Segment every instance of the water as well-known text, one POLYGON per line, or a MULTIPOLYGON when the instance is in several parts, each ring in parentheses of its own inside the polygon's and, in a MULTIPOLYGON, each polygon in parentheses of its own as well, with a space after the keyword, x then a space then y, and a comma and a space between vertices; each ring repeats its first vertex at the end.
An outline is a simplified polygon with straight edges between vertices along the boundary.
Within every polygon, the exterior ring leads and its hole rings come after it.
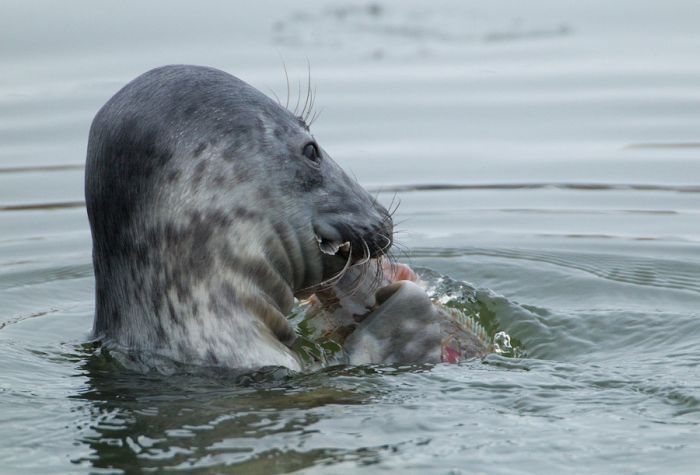
POLYGON ((694 473, 700 460, 700 84, 698 2, 508 1, 454 2, 429 6, 420 2, 386 3, 257 2, 244 11, 223 1, 191 5, 162 2, 114 4, 5 1, 0 10, 0 438, 0 473, 108 473, 163 469, 245 473, 344 473, 694 473), (312 128, 323 147, 387 204, 396 194, 402 201, 396 217, 405 261, 473 284, 497 323, 528 353, 521 359, 492 355, 484 360, 430 367, 332 368, 304 376, 275 372, 243 377, 196 369, 179 376, 141 376, 126 372, 86 344, 94 307, 89 232, 83 202, 82 180, 87 131, 93 114, 122 84, 151 67, 168 63, 208 64, 232 72, 262 90, 287 96, 282 61, 290 72, 292 103, 307 79, 307 57, 322 114, 312 128))

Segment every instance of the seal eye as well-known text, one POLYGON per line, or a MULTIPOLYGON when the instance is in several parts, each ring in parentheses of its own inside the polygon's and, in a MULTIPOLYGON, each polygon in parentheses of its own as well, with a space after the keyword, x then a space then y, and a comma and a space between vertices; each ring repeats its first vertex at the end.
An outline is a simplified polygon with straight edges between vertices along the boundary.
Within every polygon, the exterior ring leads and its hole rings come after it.
POLYGON ((307 158, 313 162, 318 163, 320 160, 320 154, 318 149, 315 143, 309 142, 304 146, 303 151, 303 155, 307 158))

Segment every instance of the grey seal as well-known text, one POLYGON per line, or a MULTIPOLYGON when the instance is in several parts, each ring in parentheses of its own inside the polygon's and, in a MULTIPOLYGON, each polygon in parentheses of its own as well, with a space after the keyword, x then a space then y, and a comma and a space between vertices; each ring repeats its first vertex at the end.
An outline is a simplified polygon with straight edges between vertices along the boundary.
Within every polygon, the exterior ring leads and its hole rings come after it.
POLYGON ((306 122, 250 85, 225 72, 208 67, 172 65, 148 71, 122 88, 99 110, 90 127, 85 175, 85 199, 92 234, 96 297, 93 335, 109 348, 160 355, 181 362, 237 368, 255 368, 272 365, 301 370, 300 359, 290 349, 296 334, 286 318, 296 297, 306 297, 349 265, 382 256, 392 244, 393 224, 388 211, 330 158, 312 135, 306 122))

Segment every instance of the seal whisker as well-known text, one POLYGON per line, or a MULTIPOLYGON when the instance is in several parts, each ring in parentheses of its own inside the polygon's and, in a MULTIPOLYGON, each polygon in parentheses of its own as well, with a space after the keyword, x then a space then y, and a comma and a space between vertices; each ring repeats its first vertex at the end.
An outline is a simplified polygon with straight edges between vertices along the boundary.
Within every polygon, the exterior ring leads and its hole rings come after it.
POLYGON ((387 211, 389 217, 391 218, 396 212, 400 206, 401 204, 401 198, 399 197, 397 192, 395 192, 393 196, 387 211), (394 207, 394 203, 396 203, 395 205, 394 207))
POLYGON ((310 62, 307 57, 307 81, 306 96, 304 104, 301 112, 299 115, 306 124, 307 115, 308 111, 307 109, 311 101, 312 90, 311 89, 311 71, 310 62))
POLYGON ((284 108, 288 110, 289 109, 290 93, 290 84, 289 77, 285 62, 283 61, 283 66, 286 82, 287 91, 287 95, 285 104, 284 108))
POLYGON ((371 265, 370 262, 370 258, 371 254, 368 246, 364 238, 360 237, 360 241, 362 242, 363 246, 363 256, 360 261, 354 264, 353 267, 359 267, 359 273, 353 280, 350 284, 348 293, 353 296, 361 287, 365 279, 368 270, 371 265))
POLYGON ((376 208, 378 204, 379 206, 379 195, 381 192, 381 185, 379 188, 375 190, 373 194, 371 195, 372 203, 376 208))
POLYGON ((297 80, 298 86, 298 90, 297 99, 293 112, 294 116, 298 116, 298 109, 300 105, 301 93, 301 82, 297 80))
POLYGON ((319 109, 318 111, 314 111, 314 113, 310 120, 308 125, 311 126, 320 116, 323 111, 323 109, 319 109))
POLYGON ((355 295, 361 288, 362 284, 365 280, 365 278, 367 271, 367 264, 357 266, 359 270, 358 274, 354 277, 347 290, 346 290, 349 295, 355 295))
POLYGON ((394 208, 390 213, 391 216, 393 217, 393 216, 398 210, 402 203, 402 201, 401 197, 400 197, 397 192, 396 197, 396 204, 394 208))
POLYGON ((356 265, 362 265, 370 261, 371 256, 371 252, 368 245, 366 241, 363 237, 360 237, 363 247, 363 255, 362 259, 358 262, 357 261, 356 265))
POLYGON ((314 86, 314 87, 311 104, 310 105, 310 112, 309 117, 311 117, 311 113, 313 113, 316 102, 317 94, 317 86, 314 86))
POLYGON ((381 253, 380 254, 384 255, 387 250, 391 247, 392 243, 392 239, 385 235, 377 232, 377 236, 384 239, 386 243, 385 245, 381 247, 379 251, 381 253))
POLYGON ((352 252, 351 248, 349 254, 348 252, 348 257, 344 266, 338 273, 331 277, 318 283, 318 284, 306 287, 301 291, 308 291, 310 290, 321 291, 329 289, 343 277, 347 271, 351 267, 352 257, 352 252))
MULTIPOLYGON (((398 243, 395 239, 394 243, 394 247, 398 252, 399 256, 408 260, 409 260, 409 264, 412 264, 411 254, 410 254, 409 250, 406 246, 399 242, 398 243)), ((395 260, 397 256, 393 256, 395 260)))
POLYGON ((310 90, 310 99, 308 109, 304 117, 304 121, 309 125, 309 120, 312 115, 316 98, 317 90, 318 89, 314 86, 313 90, 310 90))
POLYGON ((378 265, 376 266, 374 280, 373 285, 378 288, 383 281, 384 274, 383 268, 383 262, 385 258, 389 260, 389 265, 394 265, 389 256, 383 255, 377 261, 378 265))
POLYGON ((403 219, 405 220, 402 220, 393 224, 397 227, 403 224, 407 221, 407 219, 403 219))
POLYGON ((388 236, 381 233, 377 233, 377 236, 384 239, 386 243, 384 246, 381 246, 379 252, 380 254, 377 260, 381 263, 382 260, 386 258, 390 264, 393 264, 393 258, 390 252, 389 252, 391 247, 393 243, 393 239, 389 238, 388 236))
POLYGON ((280 99, 272 87, 267 87, 267 89, 271 92, 279 106, 282 107, 282 103, 280 99))
MULTIPOLYGON (((383 263, 384 259, 389 259, 389 264, 392 265, 391 260, 384 251, 384 248, 380 249, 380 255, 376 258, 375 274, 372 279, 372 287, 376 289, 380 287, 384 280, 384 276, 383 263)), ((380 234, 380 236, 386 237, 380 234)))
POLYGON ((401 242, 395 239, 393 244, 392 251, 392 255, 395 259, 399 257, 404 258, 411 260, 411 256, 409 248, 401 242))
POLYGON ((306 122, 306 115, 308 111, 308 107, 311 101, 311 96, 312 92, 311 87, 311 73, 310 62, 307 57, 307 83, 306 98, 305 102, 304 107, 301 114, 306 122))

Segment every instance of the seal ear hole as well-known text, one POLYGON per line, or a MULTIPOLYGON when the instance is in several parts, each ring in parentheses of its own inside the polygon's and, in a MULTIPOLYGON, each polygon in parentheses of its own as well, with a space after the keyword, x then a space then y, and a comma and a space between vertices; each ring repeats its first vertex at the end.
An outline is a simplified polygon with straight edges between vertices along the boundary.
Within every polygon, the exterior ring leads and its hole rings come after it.
POLYGON ((303 148, 302 152, 305 157, 315 163, 319 162, 321 158, 317 145, 312 142, 308 142, 303 148))

